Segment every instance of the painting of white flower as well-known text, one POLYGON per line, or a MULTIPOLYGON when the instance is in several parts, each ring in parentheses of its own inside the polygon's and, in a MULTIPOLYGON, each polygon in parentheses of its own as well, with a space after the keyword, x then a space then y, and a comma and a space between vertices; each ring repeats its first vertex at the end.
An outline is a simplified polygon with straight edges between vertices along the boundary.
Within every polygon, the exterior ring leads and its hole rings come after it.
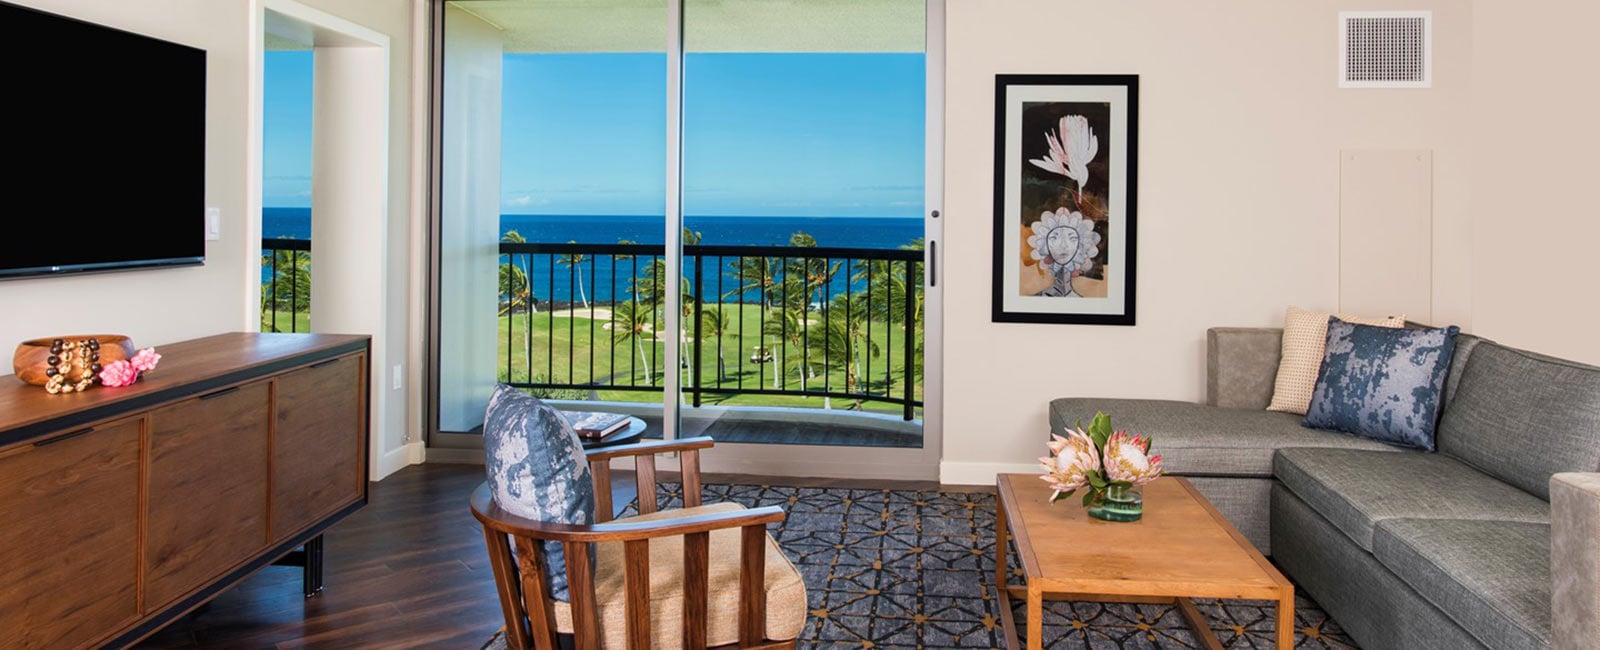
POLYGON ((1069 178, 1077 182, 1079 194, 1089 178, 1088 164, 1099 152, 1099 140, 1083 115, 1068 115, 1060 118, 1058 129, 1045 134, 1050 149, 1047 158, 1029 160, 1034 166, 1069 178))
POLYGON ((995 322, 1010 322, 1133 325, 1137 188, 1138 77, 1131 75, 1075 75, 996 74, 997 90, 995 160, 995 266, 992 317, 995 322))

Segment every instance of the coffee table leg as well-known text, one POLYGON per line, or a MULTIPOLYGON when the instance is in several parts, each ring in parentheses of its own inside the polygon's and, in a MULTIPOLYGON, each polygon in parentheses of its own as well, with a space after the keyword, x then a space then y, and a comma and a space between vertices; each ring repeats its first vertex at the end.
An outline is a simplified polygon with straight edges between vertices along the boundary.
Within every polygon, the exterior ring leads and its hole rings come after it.
POLYGON ((1042 608, 1043 596, 1042 589, 1036 585, 1030 583, 1028 588, 1026 608, 1027 616, 1027 650, 1042 650, 1042 608))
POLYGON ((996 555, 995 582, 997 589, 1003 592, 1008 586, 1008 575, 1006 559, 1007 554, 1008 534, 1006 515, 1003 505, 997 497, 996 502, 996 555))
POLYGON ((1276 626, 1277 642, 1276 647, 1280 650, 1289 650, 1294 647, 1296 628, 1295 624, 1293 591, 1290 590, 1280 598, 1277 608, 1277 617, 1276 626))

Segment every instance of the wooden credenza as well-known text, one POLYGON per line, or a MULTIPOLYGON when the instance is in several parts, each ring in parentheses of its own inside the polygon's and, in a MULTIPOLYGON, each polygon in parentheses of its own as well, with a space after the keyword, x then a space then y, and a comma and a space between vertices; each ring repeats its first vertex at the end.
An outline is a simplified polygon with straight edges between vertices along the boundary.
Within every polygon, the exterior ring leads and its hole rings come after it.
POLYGON ((133 644, 257 570, 296 552, 310 558, 314 542, 320 564, 320 533, 367 502, 369 339, 363 336, 232 333, 163 346, 161 366, 132 387, 59 395, 0 376, 0 648, 122 647, 133 644))

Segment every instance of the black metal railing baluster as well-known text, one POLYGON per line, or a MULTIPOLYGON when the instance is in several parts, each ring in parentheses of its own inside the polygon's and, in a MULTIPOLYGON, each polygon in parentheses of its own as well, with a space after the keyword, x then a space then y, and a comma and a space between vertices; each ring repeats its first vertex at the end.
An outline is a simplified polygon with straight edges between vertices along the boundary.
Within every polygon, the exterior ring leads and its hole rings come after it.
POLYGON ((915 294, 918 281, 916 274, 916 261, 906 260, 906 288, 905 325, 903 337, 904 345, 904 362, 905 370, 903 379, 904 387, 904 420, 909 421, 914 419, 915 407, 913 403, 914 385, 912 378, 915 372, 916 357, 914 353, 914 338, 911 334, 914 330, 916 315, 914 305, 915 294))
POLYGON ((547 382, 554 383, 555 377, 554 369, 555 307, 556 303, 555 296, 555 276, 556 254, 553 252, 547 255, 548 261, 548 303, 546 311, 547 315, 547 370, 545 377, 547 382))
MULTIPOLYGON (((588 303, 589 313, 589 354, 587 380, 591 384, 595 382, 595 329, 597 296, 590 295, 588 303)), ((597 291, 597 260, 593 257, 588 257, 590 264, 590 278, 589 285, 591 294, 597 291)))
POLYGON ((271 261, 269 301, 267 303, 271 310, 271 328, 273 332, 278 332, 277 320, 278 304, 278 295, 277 291, 278 275, 278 255, 276 250, 272 250, 268 253, 271 261))
POLYGON ((873 392, 869 384, 872 380, 871 363, 872 356, 870 352, 872 329, 872 316, 873 300, 872 283, 873 261, 867 259, 865 263, 866 275, 866 294, 865 331, 869 348, 865 358, 865 367, 862 375, 865 381, 865 393, 869 395, 873 392))
POLYGON ((616 344, 618 333, 616 322, 616 311, 617 307, 616 292, 616 281, 617 257, 614 253, 610 259, 610 289, 608 293, 608 316, 610 344, 608 348, 609 352, 609 360, 608 383, 614 382, 616 371, 616 344))
POLYGON ((701 407, 702 354, 703 318, 703 264, 704 256, 694 256, 695 263, 693 316, 694 320, 693 329, 694 342, 692 347, 694 356, 692 361, 691 376, 692 403, 695 408, 701 407))
MULTIPOLYGON (((522 312, 522 371, 529 383, 533 383, 533 253, 523 253, 522 260, 522 274, 523 280, 528 286, 528 297, 523 301, 522 312)), ((517 322, 515 312, 506 311, 506 328, 514 327, 517 322)), ((511 258, 513 263, 518 258, 511 258)), ((507 355, 514 351, 507 350, 507 355)))

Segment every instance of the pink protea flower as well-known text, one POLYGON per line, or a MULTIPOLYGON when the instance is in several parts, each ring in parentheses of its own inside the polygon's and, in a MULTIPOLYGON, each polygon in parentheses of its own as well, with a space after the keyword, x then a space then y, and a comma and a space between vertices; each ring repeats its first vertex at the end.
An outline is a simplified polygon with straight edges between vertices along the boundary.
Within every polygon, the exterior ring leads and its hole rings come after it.
POLYGON ((147 348, 137 352, 129 361, 133 369, 138 372, 146 372, 154 370, 162 356, 155 352, 154 348, 147 348))
POLYGON ((1092 439, 1084 431, 1073 429, 1064 437, 1052 434, 1052 440, 1047 443, 1052 456, 1038 458, 1045 473, 1040 478, 1050 484, 1053 490, 1052 501, 1058 498, 1064 493, 1069 493, 1090 484, 1086 473, 1100 469, 1100 458, 1092 439))
POLYGON ((1137 485, 1144 485, 1161 476, 1163 472, 1161 455, 1148 455, 1151 440, 1123 430, 1114 432, 1108 439, 1103 450, 1106 478, 1112 481, 1124 481, 1137 485))
POLYGON ((104 366, 98 376, 101 384, 106 387, 119 387, 131 385, 138 379, 138 371, 129 360, 118 360, 104 366))

